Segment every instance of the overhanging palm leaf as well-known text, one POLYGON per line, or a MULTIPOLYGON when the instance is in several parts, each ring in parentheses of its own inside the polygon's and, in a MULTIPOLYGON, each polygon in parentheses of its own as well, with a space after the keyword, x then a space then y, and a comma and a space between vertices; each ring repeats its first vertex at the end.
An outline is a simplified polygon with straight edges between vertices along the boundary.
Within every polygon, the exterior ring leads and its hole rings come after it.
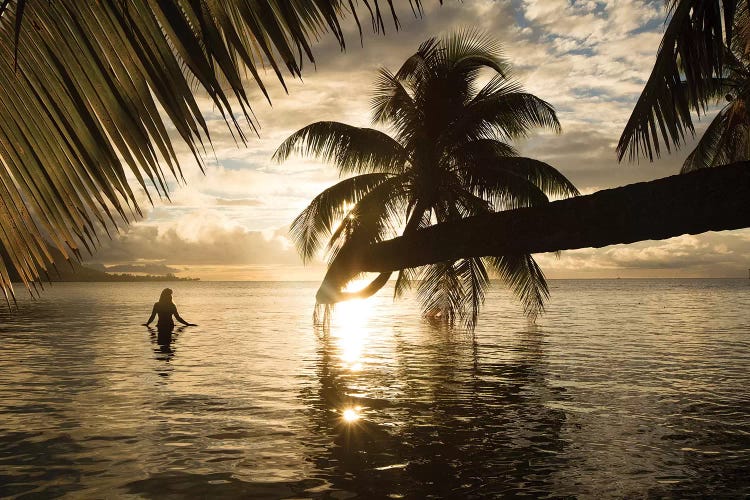
MULTIPOLYGON (((518 193, 525 193, 524 198, 530 201, 538 197, 537 191, 561 198, 576 196, 580 194, 576 187, 562 174, 556 169, 547 163, 530 158, 514 156, 510 157, 495 154, 491 148, 486 148, 484 143, 478 147, 460 148, 456 155, 458 162, 457 168, 460 174, 465 176, 467 182, 488 194, 495 192, 493 186, 502 187, 502 179, 508 176, 513 176, 527 181, 531 185, 518 193)), ((514 204, 514 208, 533 205, 528 203, 514 204)), ((516 181, 519 187, 523 187, 520 181, 516 181)), ((509 191, 502 188, 499 193, 509 191)), ((476 141, 468 144, 474 145, 476 141)))
POLYGON ((427 266, 421 275, 421 280, 417 289, 417 296, 422 306, 423 314, 429 319, 438 320, 452 326, 459 319, 459 314, 466 301, 463 285, 453 262, 445 262, 427 266))
POLYGON ((504 80, 500 77, 495 77, 476 95, 468 105, 461 119, 456 122, 451 134, 454 141, 471 140, 496 136, 506 140, 513 140, 525 137, 536 127, 549 128, 559 133, 561 128, 553 107, 548 103, 531 94, 525 92, 517 82, 504 80))
POLYGON ((348 215, 347 205, 354 205, 375 188, 388 180, 391 175, 384 173, 370 173, 343 180, 337 184, 325 190, 313 199, 309 205, 295 218, 290 227, 290 234, 304 261, 311 259, 319 249, 323 239, 331 236, 333 224, 348 215))
POLYGON ((461 310, 466 311, 464 320, 467 328, 471 330, 477 323, 480 308, 484 301, 485 292, 489 284, 489 277, 482 258, 471 258, 469 259, 460 259, 456 264, 464 289, 465 302, 461 310))
MULTIPOLYGON (((738 0, 669 0, 666 4, 671 15, 659 49, 654 67, 627 123, 617 146, 618 159, 622 160, 626 153, 631 161, 644 156, 651 160, 661 155, 661 144, 668 152, 672 147, 679 148, 687 136, 695 133, 690 111, 702 113, 715 95, 716 87, 716 77, 722 78, 726 59, 724 46, 731 44, 735 20, 742 11, 746 11, 746 3, 738 0)), ((747 33, 747 26, 742 26, 738 33, 747 33)))
POLYGON ((687 157, 680 172, 684 173, 703 168, 711 167, 722 164, 729 163, 727 156, 721 145, 727 142, 727 118, 726 114, 727 110, 723 109, 714 118, 704 132, 695 148, 687 157))
MULTIPOLYGON (((354 203, 344 216, 341 224, 331 236, 327 247, 329 259, 333 260, 345 244, 367 245, 381 241, 395 234, 396 228, 400 222, 400 216, 407 194, 404 180, 402 176, 389 176, 354 203)), ((370 175, 388 175, 386 174, 366 174, 370 175)))
POLYGON ((396 281, 394 285, 394 299, 402 297, 407 291, 411 289, 412 284, 417 280, 420 271, 419 268, 408 268, 399 270, 396 281))
POLYGON ((422 271, 417 293, 422 303, 424 314, 430 321, 438 321, 446 323, 452 327, 457 320, 462 320, 467 329, 472 330, 476 325, 480 308, 483 303, 486 290, 489 284, 489 276, 482 259, 478 258, 470 258, 427 266, 422 271))
POLYGON ((302 128, 287 138, 278 148, 273 157, 276 162, 283 162, 293 153, 318 157, 337 166, 340 174, 353 173, 363 173, 376 171, 397 173, 402 171, 408 155, 401 145, 386 134, 374 129, 354 127, 340 122, 315 122, 302 128))
MULTIPOLYGON (((268 64, 283 85, 282 69, 293 77, 300 76, 303 53, 312 61, 310 42, 329 30, 345 46, 340 21, 352 7, 342 0, 277 0, 243 1, 142 0, 93 2, 72 0, 40 1, 4 0, 0 4, 0 190, 0 245, 8 256, 0 262, 0 286, 7 298, 12 292, 7 264, 28 284, 44 273, 51 259, 46 244, 51 243, 69 257, 77 255, 80 247, 94 248, 98 232, 134 219, 140 212, 136 194, 127 177, 133 175, 138 186, 150 196, 168 197, 168 178, 183 178, 169 131, 170 123, 201 166, 210 139, 208 127, 194 96, 205 91, 239 143, 246 141, 245 123, 254 126, 244 75, 246 71, 267 98, 267 91, 257 68, 268 64)), ((373 25, 377 30, 385 28, 376 0, 364 0, 373 13, 373 25)))
POLYGON ((491 268, 502 280, 506 282, 516 296, 520 299, 527 316, 533 319, 544 311, 544 303, 549 297, 549 290, 543 273, 531 255, 507 255, 503 256, 484 258, 491 268))

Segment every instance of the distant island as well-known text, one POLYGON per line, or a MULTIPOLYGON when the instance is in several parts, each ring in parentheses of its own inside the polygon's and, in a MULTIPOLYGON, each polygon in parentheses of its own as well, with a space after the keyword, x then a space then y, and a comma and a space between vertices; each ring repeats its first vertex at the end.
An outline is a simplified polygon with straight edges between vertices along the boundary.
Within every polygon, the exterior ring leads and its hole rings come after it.
MULTIPOLYGON (((76 261, 66 259, 59 250, 51 247, 49 249, 54 259, 54 264, 49 270, 47 274, 40 277, 42 282, 156 282, 167 281, 171 282, 180 281, 199 281, 199 278, 178 277, 173 273, 155 274, 112 273, 85 266, 76 261)), ((15 269, 9 268, 11 281, 20 282, 21 280, 15 269)))
MULTIPOLYGON (((179 281, 199 281, 199 278, 183 277, 178 277, 171 273, 160 275, 151 274, 139 275, 127 273, 108 273, 87 267, 75 262, 70 265, 67 261, 62 265, 58 265, 56 270, 51 270, 47 276, 42 276, 41 281, 60 282, 159 282, 166 281, 170 282, 179 281)), ((21 281, 17 276, 13 276, 13 281, 21 281)))
POLYGON ((50 281, 57 282, 146 282, 177 281, 199 281, 201 278, 182 277, 178 277, 171 273, 160 275, 151 274, 139 275, 127 273, 110 273, 98 271, 84 266, 80 266, 80 270, 72 273, 66 273, 61 277, 55 277, 53 271, 50 281), (85 273, 80 271, 85 269, 85 273))

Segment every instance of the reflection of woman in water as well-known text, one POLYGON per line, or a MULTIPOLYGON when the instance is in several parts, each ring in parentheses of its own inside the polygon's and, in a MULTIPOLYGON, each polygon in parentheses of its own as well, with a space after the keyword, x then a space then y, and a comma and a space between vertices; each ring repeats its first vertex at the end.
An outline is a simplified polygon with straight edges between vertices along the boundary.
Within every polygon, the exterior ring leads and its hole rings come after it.
POLYGON ((198 326, 194 324, 189 323, 179 316, 175 305, 172 300, 172 290, 166 287, 161 293, 159 301, 155 303, 150 317, 144 326, 148 326, 158 314, 157 328, 160 332, 167 331, 171 332, 174 326, 172 315, 181 323, 186 326, 198 326))

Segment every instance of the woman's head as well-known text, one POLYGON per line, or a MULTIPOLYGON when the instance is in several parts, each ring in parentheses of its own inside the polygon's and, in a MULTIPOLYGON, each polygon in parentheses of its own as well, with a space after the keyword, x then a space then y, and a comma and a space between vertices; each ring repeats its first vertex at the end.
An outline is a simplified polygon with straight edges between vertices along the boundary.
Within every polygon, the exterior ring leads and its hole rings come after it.
POLYGON ((159 302, 168 302, 166 303, 172 302, 172 289, 168 288, 166 288, 162 290, 160 297, 159 302))

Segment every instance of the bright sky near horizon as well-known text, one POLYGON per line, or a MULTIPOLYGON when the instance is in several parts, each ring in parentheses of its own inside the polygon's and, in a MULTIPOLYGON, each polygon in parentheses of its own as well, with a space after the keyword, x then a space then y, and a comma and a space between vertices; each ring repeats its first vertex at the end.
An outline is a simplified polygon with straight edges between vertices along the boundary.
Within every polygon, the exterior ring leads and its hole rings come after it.
MULTIPOLYGON (((617 164, 615 148, 620 133, 652 67, 664 27, 664 1, 475 0, 438 2, 426 0, 424 17, 415 20, 404 2, 398 2, 402 29, 394 34, 391 23, 386 37, 371 33, 364 14, 364 47, 360 47, 355 23, 348 19, 347 51, 342 53, 330 34, 314 47, 317 68, 309 63, 304 69, 304 82, 287 80, 289 92, 287 96, 270 71, 265 77, 274 106, 269 106, 254 88, 253 109, 260 125, 260 138, 250 136, 247 147, 237 145, 219 115, 203 100, 215 150, 204 176, 184 153, 185 184, 172 187, 172 202, 149 207, 145 217, 108 242, 88 261, 114 267, 115 272, 143 271, 220 280, 320 280, 325 270, 321 262, 304 267, 287 237, 288 224, 315 195, 338 180, 334 167, 306 158, 292 158, 280 166, 270 162, 273 151, 290 133, 316 120, 335 120, 359 126, 369 126, 369 94, 377 69, 384 66, 394 70, 426 39, 462 27, 480 28, 501 41, 516 78, 531 92, 555 106, 564 131, 559 136, 542 130, 516 146, 524 155, 546 161, 567 175, 583 193, 676 174, 691 145, 652 164, 617 164)), ((677 237, 669 240, 563 252, 560 258, 547 254, 536 257, 549 278, 632 277, 745 277, 750 263, 750 230, 677 237)), ((704 117, 697 125, 700 132, 708 122, 704 117)))

